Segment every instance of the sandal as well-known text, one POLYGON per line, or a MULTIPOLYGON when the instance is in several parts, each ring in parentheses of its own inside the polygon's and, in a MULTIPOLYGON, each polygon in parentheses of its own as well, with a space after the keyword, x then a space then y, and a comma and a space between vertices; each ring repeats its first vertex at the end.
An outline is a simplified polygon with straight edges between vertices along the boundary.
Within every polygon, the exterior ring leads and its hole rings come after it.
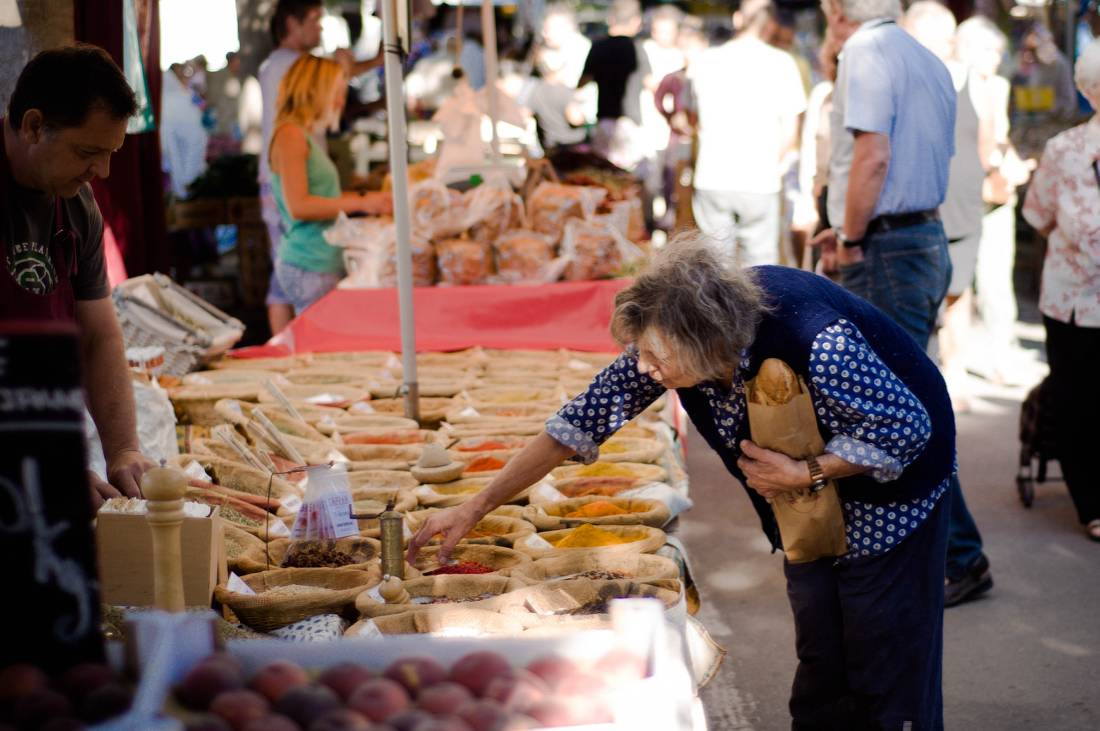
POLYGON ((1086 529, 1086 534, 1090 540, 1100 542, 1100 519, 1094 519, 1087 524, 1086 529))

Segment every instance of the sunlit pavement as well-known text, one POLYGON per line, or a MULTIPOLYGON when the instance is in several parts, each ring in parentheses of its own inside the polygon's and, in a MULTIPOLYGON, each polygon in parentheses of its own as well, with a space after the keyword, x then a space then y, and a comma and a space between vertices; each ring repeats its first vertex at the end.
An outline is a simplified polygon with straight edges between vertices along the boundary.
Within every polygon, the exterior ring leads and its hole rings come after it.
MULTIPOLYGON (((1038 485, 1034 508, 1024 509, 1017 496, 1015 482, 1019 448, 1017 437, 1019 407, 1028 387, 998 387, 972 377, 973 410, 957 417, 962 485, 985 541, 996 586, 987 597, 947 611, 945 634, 945 721, 948 729, 1049 730, 1100 729, 1100 545, 1087 540, 1077 521, 1065 487, 1058 481, 1038 485)), ((702 620, 729 654, 722 669, 703 694, 711 731, 789 729, 787 699, 795 665, 793 629, 779 554, 771 555, 747 496, 695 433, 687 446, 695 509, 682 519, 681 534, 687 544, 703 597, 702 620)), ((1036 383, 1042 376, 1041 363, 1033 369, 1036 383)), ((1023 334, 1036 337, 1034 326, 1023 334)))

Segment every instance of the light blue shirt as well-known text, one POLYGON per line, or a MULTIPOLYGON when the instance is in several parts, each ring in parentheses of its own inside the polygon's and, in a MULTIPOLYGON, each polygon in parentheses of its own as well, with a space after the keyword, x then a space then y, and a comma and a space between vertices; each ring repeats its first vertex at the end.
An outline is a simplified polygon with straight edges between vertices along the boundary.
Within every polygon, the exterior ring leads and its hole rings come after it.
POLYGON ((884 185, 872 217, 936 209, 945 201, 950 159, 953 155, 956 93, 949 71, 941 61, 893 22, 884 19, 865 22, 846 42, 840 57, 830 122, 832 133, 829 173, 828 212, 833 225, 842 226, 856 131, 877 133, 889 137, 891 157, 884 185))

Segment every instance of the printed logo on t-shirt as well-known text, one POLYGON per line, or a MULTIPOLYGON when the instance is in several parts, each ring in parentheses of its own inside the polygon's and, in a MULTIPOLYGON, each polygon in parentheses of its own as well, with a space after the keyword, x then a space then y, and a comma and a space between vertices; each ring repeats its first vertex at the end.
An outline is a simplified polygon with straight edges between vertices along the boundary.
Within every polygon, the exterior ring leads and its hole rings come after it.
POLYGON ((25 242, 14 246, 7 252, 7 264, 10 274, 23 289, 33 294, 44 295, 51 293, 57 285, 57 278, 52 259, 46 247, 36 242, 25 242))

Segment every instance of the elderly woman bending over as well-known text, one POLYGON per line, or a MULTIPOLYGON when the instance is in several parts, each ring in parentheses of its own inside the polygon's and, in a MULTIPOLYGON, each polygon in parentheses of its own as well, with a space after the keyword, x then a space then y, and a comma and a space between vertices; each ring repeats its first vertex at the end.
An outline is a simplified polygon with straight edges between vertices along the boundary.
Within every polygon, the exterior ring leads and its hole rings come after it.
POLYGON ((786 361, 808 385, 827 447, 815 460, 827 478, 838 480, 847 533, 847 555, 785 566, 800 658, 790 703, 795 728, 893 728, 942 729, 941 663, 944 575, 947 511, 942 507, 955 467, 955 430, 949 398, 937 369, 917 344, 886 315, 821 276, 771 265, 738 271, 719 258, 712 243, 683 237, 663 249, 649 269, 617 296, 611 332, 627 348, 587 389, 548 421, 544 432, 510 462, 484 491, 465 504, 429 518, 410 544, 409 559, 433 536, 442 532, 444 555, 489 511, 539 479, 566 458, 595 462, 601 444, 669 389, 675 389, 698 431, 747 491, 774 548, 781 542, 768 499, 808 488, 814 482, 809 464, 754 445, 749 438, 744 384, 770 356, 786 361))

